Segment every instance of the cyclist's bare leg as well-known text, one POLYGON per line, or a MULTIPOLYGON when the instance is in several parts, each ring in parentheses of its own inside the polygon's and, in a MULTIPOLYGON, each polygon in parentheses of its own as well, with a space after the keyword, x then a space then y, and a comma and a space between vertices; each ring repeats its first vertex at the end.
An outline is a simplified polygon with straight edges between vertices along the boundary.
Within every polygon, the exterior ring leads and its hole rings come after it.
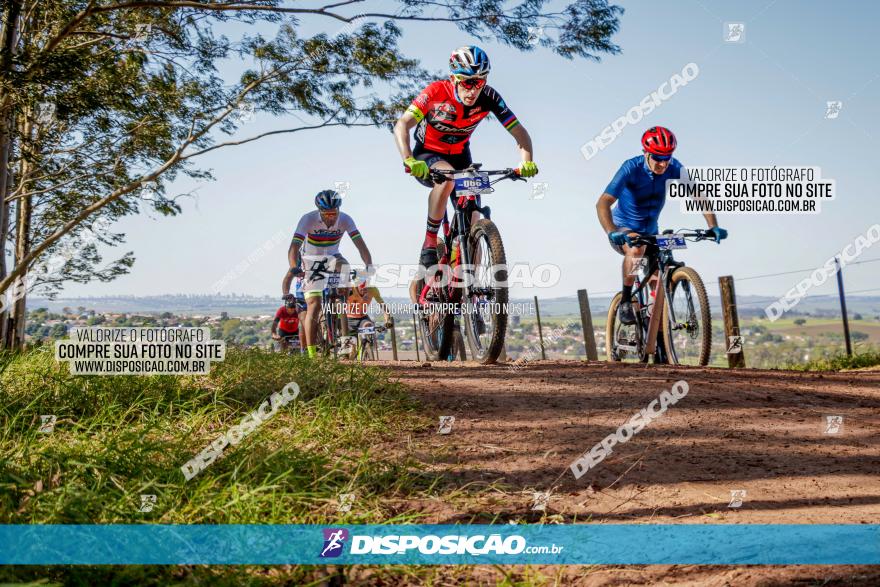
POLYGON ((307 346, 311 346, 316 345, 319 320, 321 312, 321 305, 322 299, 321 295, 315 296, 306 295, 307 308, 305 321, 306 341, 307 346))
MULTIPOLYGON (((428 212, 430 217, 435 218, 442 218, 446 209, 449 195, 453 192, 454 182, 450 180, 434 186, 429 195, 429 205, 428 212)), ((454 170, 453 166, 445 161, 441 160, 434 163, 430 168, 440 170, 454 170)))
MULTIPOLYGON (((429 195, 428 212, 428 217, 434 219, 442 219, 444 216, 449 196, 452 192, 454 187, 454 182, 450 180, 442 183, 434 185, 429 195)), ((454 167, 445 161, 439 160, 431 166, 432 169, 443 170, 454 170, 454 167)), ((423 243, 423 249, 432 246, 436 246, 436 239, 433 243, 429 243, 428 234, 423 243)))
POLYGON ((307 347, 307 334, 306 336, 307 327, 305 324, 305 320, 302 319, 298 334, 300 342, 300 349, 302 353, 307 347))
MULTIPOLYGON (((358 357, 361 351, 360 345, 367 341, 374 335, 369 335, 363 338, 358 335, 358 357)), ((374 323, 368 318, 362 322, 358 329, 365 328, 374 326, 374 323)))
MULTIPOLYGON (((622 265, 623 286, 632 286, 636 278, 634 269, 638 266, 639 261, 644 255, 647 249, 644 245, 635 247, 625 244, 622 246, 624 253, 624 257, 622 265)), ((637 233, 632 232, 628 235, 632 237, 638 237, 637 233)))

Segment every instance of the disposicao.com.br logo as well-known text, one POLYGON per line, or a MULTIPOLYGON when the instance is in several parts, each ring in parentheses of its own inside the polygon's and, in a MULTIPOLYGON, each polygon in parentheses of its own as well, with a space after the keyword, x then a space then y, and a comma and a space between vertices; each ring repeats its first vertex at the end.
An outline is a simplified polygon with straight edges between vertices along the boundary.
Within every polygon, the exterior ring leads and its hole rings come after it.
MULTIPOLYGON (((349 555, 402 555, 418 553, 424 555, 463 555, 478 556, 482 555, 557 554, 561 553, 564 547, 555 544, 538 546, 528 546, 525 537, 518 535, 503 536, 499 534, 464 536, 466 535, 393 535, 380 536, 352 535, 349 555)), ((335 557, 342 553, 343 544, 348 537, 348 531, 343 529, 324 529, 324 546, 320 557, 335 557)))
POLYGON ((339 529, 330 528, 322 530, 324 539, 322 550, 319 556, 322 558, 328 558, 337 557, 341 555, 343 551, 345 541, 349 536, 349 531, 346 529, 339 529))

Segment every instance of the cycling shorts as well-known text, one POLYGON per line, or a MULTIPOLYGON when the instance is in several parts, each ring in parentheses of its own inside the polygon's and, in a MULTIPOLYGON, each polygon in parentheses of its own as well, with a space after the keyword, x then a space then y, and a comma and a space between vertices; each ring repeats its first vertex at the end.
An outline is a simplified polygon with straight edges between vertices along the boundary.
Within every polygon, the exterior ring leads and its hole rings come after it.
POLYGON ((350 282, 348 264, 342 255, 338 253, 335 256, 327 257, 324 263, 316 263, 311 259, 302 266, 305 273, 303 281, 303 290, 305 298, 316 297, 321 297, 325 288, 328 287, 329 276, 335 271, 339 271, 339 287, 348 287, 350 282))
MULTIPOLYGON (((445 154, 427 150, 417 143, 413 152, 413 156, 419 160, 425 161, 429 168, 439 161, 444 161, 457 170, 465 169, 471 165, 472 161, 469 147, 460 154, 445 154)), ((434 184, 430 177, 423 179, 415 178, 418 182, 427 187, 433 187, 434 184)))

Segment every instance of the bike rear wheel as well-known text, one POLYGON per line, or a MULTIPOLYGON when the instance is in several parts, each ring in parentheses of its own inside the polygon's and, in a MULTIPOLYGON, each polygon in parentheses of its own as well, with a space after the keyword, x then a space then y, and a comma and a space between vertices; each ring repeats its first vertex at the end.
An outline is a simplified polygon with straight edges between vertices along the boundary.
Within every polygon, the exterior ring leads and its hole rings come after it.
MULTIPOLYGON (((430 308, 416 316, 423 349, 427 361, 446 360, 453 348, 452 336, 455 323, 455 314, 444 311, 436 311, 430 308)), ((446 304, 455 302, 460 290, 455 290, 451 299, 446 285, 438 285, 431 290, 428 301, 437 304, 446 304)), ((437 249, 438 259, 442 259, 446 253, 445 243, 438 242, 437 249)), ((425 284, 425 279, 419 279, 417 283, 417 295, 421 294, 425 284)))
POLYGON ((455 314, 436 311, 428 310, 419 314, 418 318, 419 332, 426 361, 446 360, 452 347, 450 334, 455 321, 455 314))
POLYGON ((680 267, 672 273, 669 284, 669 290, 664 308, 663 330, 669 364, 697 365, 704 366, 709 363, 711 348, 711 317, 707 294, 702 280, 695 270, 689 267, 680 267))
POLYGON ((321 321, 321 325, 322 349, 325 356, 333 355, 333 358, 338 358, 342 332, 340 317, 334 313, 327 311, 321 321))
MULTIPOLYGON (((636 312, 637 323, 628 326, 619 322, 618 315, 618 310, 623 293, 618 292, 612 300, 608 312, 606 323, 606 357, 609 362, 647 363, 648 357, 644 350, 645 341, 643 328, 640 323, 640 312, 636 312)), ((632 301, 634 309, 638 308, 637 298, 633 296, 632 301)))
POLYGON ((472 359, 483 364, 495 363, 503 348, 506 333, 508 292, 507 284, 506 255, 500 234, 495 224, 487 219, 479 219, 471 228, 469 239, 469 247, 474 267, 472 288, 486 293, 470 293, 464 301, 470 306, 464 313, 464 329, 472 359), (498 266, 503 269, 494 269, 498 266))

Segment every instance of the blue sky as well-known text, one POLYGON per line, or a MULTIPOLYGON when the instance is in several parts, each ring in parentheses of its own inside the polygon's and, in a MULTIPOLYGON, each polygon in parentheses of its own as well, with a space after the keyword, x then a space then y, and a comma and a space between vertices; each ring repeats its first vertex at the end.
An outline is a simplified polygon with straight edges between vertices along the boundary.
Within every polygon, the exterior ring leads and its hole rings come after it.
MULTIPOLYGON (((550 289, 513 290, 513 297, 573 295, 579 287, 599 293, 619 288, 619 257, 611 250, 595 215, 595 202, 623 160, 640 153, 639 138, 644 129, 657 123, 674 129, 680 142, 676 156, 687 166, 818 166, 837 183, 837 200, 825 203, 821 215, 719 215, 720 224, 731 232, 723 244, 696 243, 677 257, 696 268, 717 292, 717 276, 729 274, 738 278, 818 266, 879 220, 873 156, 880 138, 880 69, 875 39, 880 7, 877 3, 764 0, 736 2, 676 0, 664 3, 620 2, 626 11, 615 39, 623 54, 603 57, 602 62, 566 61, 541 48, 528 54, 491 43, 481 43, 494 64, 490 80, 532 135, 540 174, 535 180, 549 183, 544 199, 531 199, 531 185, 505 182, 487 199, 504 240, 509 262, 554 263, 561 268, 560 284, 550 289), (691 61, 699 65, 699 75, 636 125, 626 127, 613 143, 587 162, 579 148, 691 61), (744 43, 723 42, 724 22, 745 23, 744 43), (825 120, 825 104, 832 99, 844 102, 839 118, 825 120)), ((313 194, 339 180, 352 182, 343 210, 354 217, 377 263, 415 263, 424 232, 427 192, 404 173, 390 133, 383 129, 356 128, 314 131, 270 138, 254 144, 218 151, 200 162, 214 170, 216 181, 198 187, 198 199, 183 201, 185 213, 176 218, 131 217, 119 224, 138 260, 130 274, 108 284, 70 285, 64 295, 203 293, 267 239, 281 231, 288 239, 301 215, 313 209, 313 194)), ((401 46, 430 69, 444 70, 450 49, 475 41, 446 23, 406 24, 401 46)), ((226 292, 278 295, 286 263, 286 246, 282 244, 227 287, 226 292)), ((486 120, 471 140, 474 158, 491 168, 519 164, 514 141, 495 120, 486 120)), ((780 295, 795 285, 806 274, 737 281, 737 293, 780 295)), ((845 269, 847 290, 880 289, 876 271, 880 264, 867 263, 845 269)), ((702 217, 682 214, 669 202, 661 217, 661 228, 704 227, 702 217)), ((258 114, 239 136, 299 123, 258 114)), ((316 20, 305 23, 333 33, 341 27, 333 21, 316 20)), ((347 237, 342 252, 351 260, 359 257, 347 237)), ((880 244, 864 253, 861 260, 880 259, 880 244)), ((809 293, 831 293, 830 283, 809 293)))

